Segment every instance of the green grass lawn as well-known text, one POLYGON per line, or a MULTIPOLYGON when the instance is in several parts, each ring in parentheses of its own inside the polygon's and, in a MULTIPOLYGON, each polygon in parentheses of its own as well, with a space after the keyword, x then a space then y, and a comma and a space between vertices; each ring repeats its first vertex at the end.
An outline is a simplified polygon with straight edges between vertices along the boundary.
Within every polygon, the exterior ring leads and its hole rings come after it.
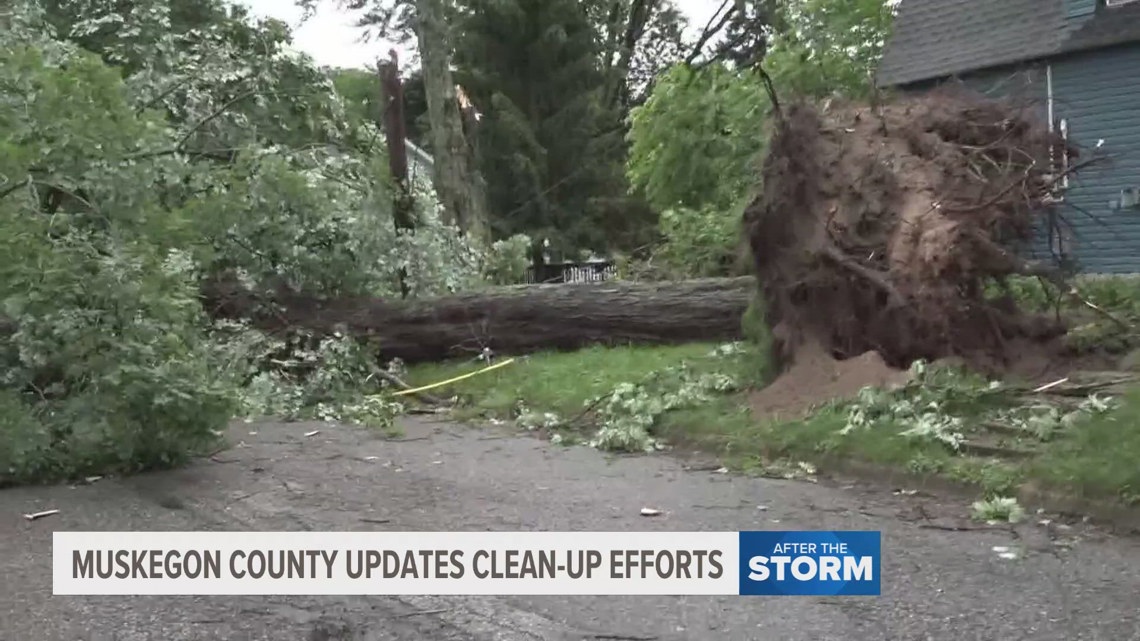
MULTIPOLYGON (((458 414, 463 417, 485 416, 507 417, 521 399, 531 409, 569 415, 580 412, 589 399, 610 391, 620 383, 638 381, 654 371, 683 362, 691 362, 696 368, 713 366, 714 361, 709 355, 715 344, 699 343, 690 345, 653 347, 637 346, 608 348, 595 347, 572 352, 544 352, 518 358, 515 363, 432 391, 437 396, 459 396, 463 403, 458 414)), ((407 383, 414 386, 426 385, 484 368, 484 363, 466 361, 449 363, 417 365, 409 370, 407 383)))
POLYGON ((1111 413, 1095 417, 1080 425, 1049 445, 1041 456, 1028 465, 1027 476, 1045 487, 1089 498, 1115 498, 1131 505, 1140 504, 1140 388, 1132 390, 1122 398, 1120 408, 1111 413))
MULTIPOLYGON (((788 462, 809 461, 823 472, 850 470, 852 462, 910 480, 943 479, 971 486, 990 496, 1013 496, 1024 483, 1078 497, 1135 504, 1140 500, 1140 388, 1117 400, 1119 407, 1108 413, 1096 414, 1033 444, 1034 455, 1027 459, 1004 459, 958 453, 937 440, 902 436, 903 426, 890 424, 839 434, 847 420, 846 405, 828 405, 805 420, 767 423, 754 419, 747 407, 747 391, 721 395, 696 406, 664 413, 654 427, 654 435, 681 449, 696 449, 719 456, 730 467, 746 471, 787 468, 788 462)), ((685 362, 697 371, 729 373, 746 382, 762 379, 760 357, 748 353, 732 358, 712 358, 713 343, 681 346, 594 348, 573 352, 550 352, 531 355, 505 367, 432 391, 440 397, 460 396, 459 418, 491 417, 510 418, 520 402, 530 410, 568 417, 579 415, 588 400, 607 393, 620 384, 636 382, 653 372, 685 362)), ((483 368, 481 363, 468 362, 413 366, 408 375, 410 385, 424 385, 483 368)), ((971 417, 970 398, 960 402, 955 414, 971 417)), ((987 406, 979 401, 978 414, 987 406)))

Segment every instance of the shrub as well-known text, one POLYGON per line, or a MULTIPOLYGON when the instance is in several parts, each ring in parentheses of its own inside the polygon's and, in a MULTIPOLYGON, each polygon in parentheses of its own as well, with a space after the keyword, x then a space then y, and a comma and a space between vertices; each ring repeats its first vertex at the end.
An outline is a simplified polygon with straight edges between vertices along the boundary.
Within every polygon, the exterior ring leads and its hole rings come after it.
POLYGON ((261 412, 389 425, 398 404, 364 392, 383 390, 367 347, 346 339, 291 346, 244 328, 210 327, 198 297, 203 277, 234 272, 251 288, 282 284, 330 295, 389 294, 398 291, 397 275, 405 270, 413 294, 432 294, 466 287, 477 275, 481 256, 457 231, 441 222, 439 203, 423 184, 415 184, 416 231, 396 232, 392 217, 392 195, 374 125, 347 123, 329 78, 306 58, 281 54, 289 36, 273 23, 255 24, 212 0, 193 16, 209 23, 188 28, 165 2, 138 2, 125 17, 113 4, 96 3, 83 12, 67 4, 15 0, 0 19, 0 84, 6 88, 0 106, 0 291, 0 412, 0 484, 170 467, 213 445, 233 415, 261 412))
POLYGON ((518 234, 508 238, 494 242, 485 258, 483 268, 483 276, 488 282, 498 285, 509 285, 523 282, 527 269, 531 262, 530 253, 532 241, 529 237, 523 234, 518 234))
POLYGON ((725 211, 715 207, 706 207, 702 209, 675 208, 662 212, 660 220, 661 231, 665 238, 655 255, 670 268, 690 277, 702 277, 721 276, 742 271, 739 262, 741 239, 741 217, 734 211, 725 211))
POLYGON ((215 441, 236 409, 234 381, 217 375, 214 350, 201 330, 205 327, 192 265, 179 251, 162 256, 144 245, 118 245, 87 236, 40 241, 35 262, 4 264, 3 312, 17 327, 3 356, 3 396, 6 407, 21 406, 4 425, 9 450, 0 459, 0 481, 25 482, 109 472, 131 472, 176 464, 215 441))

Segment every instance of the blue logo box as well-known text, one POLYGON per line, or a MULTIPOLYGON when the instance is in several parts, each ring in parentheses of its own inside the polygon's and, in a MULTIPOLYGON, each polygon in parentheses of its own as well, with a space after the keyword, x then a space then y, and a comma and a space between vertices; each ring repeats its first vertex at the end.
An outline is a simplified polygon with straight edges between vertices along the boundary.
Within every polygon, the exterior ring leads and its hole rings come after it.
POLYGON ((740 582, 739 595, 790 596, 880 596, 881 533, 873 531, 739 531, 740 582))

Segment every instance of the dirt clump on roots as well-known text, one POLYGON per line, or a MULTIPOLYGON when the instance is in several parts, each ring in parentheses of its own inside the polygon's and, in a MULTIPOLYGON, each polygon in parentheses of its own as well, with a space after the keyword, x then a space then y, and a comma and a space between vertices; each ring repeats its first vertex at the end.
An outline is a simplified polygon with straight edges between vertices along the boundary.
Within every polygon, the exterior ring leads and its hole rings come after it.
MULTIPOLYGON (((1029 107, 1021 108, 954 88, 874 106, 844 105, 819 108, 805 103, 788 104, 776 123, 761 177, 763 190, 745 210, 745 224, 773 338, 773 358, 786 376, 813 366, 822 377, 843 369, 836 362, 876 353, 878 361, 867 374, 849 374, 850 380, 827 383, 844 395, 856 392, 865 378, 881 378, 884 370, 905 370, 916 360, 960 359, 967 365, 994 375, 1036 349, 1049 351, 1066 329, 1056 318, 1021 312, 1008 296, 996 299, 985 296, 986 285, 1020 273, 1057 277, 1053 267, 1027 261, 1010 248, 1030 243, 1041 224, 1056 225, 1048 204, 1057 177, 1050 176, 1051 158, 1063 143, 1029 107)), ((775 382, 793 396, 813 383, 775 382)))
POLYGON ((786 372, 771 384, 753 393, 748 402, 754 416, 772 420, 797 420, 823 403, 855 396, 863 387, 895 388, 904 385, 910 379, 909 372, 890 368, 876 352, 870 351, 856 357, 839 361, 815 343, 800 350, 795 361, 786 372))

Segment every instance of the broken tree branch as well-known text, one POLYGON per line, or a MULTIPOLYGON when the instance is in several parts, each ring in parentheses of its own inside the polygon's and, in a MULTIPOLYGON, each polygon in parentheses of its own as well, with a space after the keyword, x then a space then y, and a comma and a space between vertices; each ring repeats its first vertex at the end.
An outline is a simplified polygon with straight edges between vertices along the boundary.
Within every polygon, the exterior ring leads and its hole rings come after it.
MULTIPOLYGON (((410 390, 414 388, 400 378, 389 372, 381 370, 379 373, 380 377, 403 390, 410 390)), ((430 405, 440 406, 446 404, 443 400, 430 394, 423 392, 417 392, 408 394, 430 405)))
POLYGON ((724 0, 721 5, 710 18, 685 60, 685 65, 692 65, 700 56, 704 48, 712 38, 724 28, 735 14, 738 6, 731 0, 724 0), (721 12, 724 12, 722 17, 721 12))

